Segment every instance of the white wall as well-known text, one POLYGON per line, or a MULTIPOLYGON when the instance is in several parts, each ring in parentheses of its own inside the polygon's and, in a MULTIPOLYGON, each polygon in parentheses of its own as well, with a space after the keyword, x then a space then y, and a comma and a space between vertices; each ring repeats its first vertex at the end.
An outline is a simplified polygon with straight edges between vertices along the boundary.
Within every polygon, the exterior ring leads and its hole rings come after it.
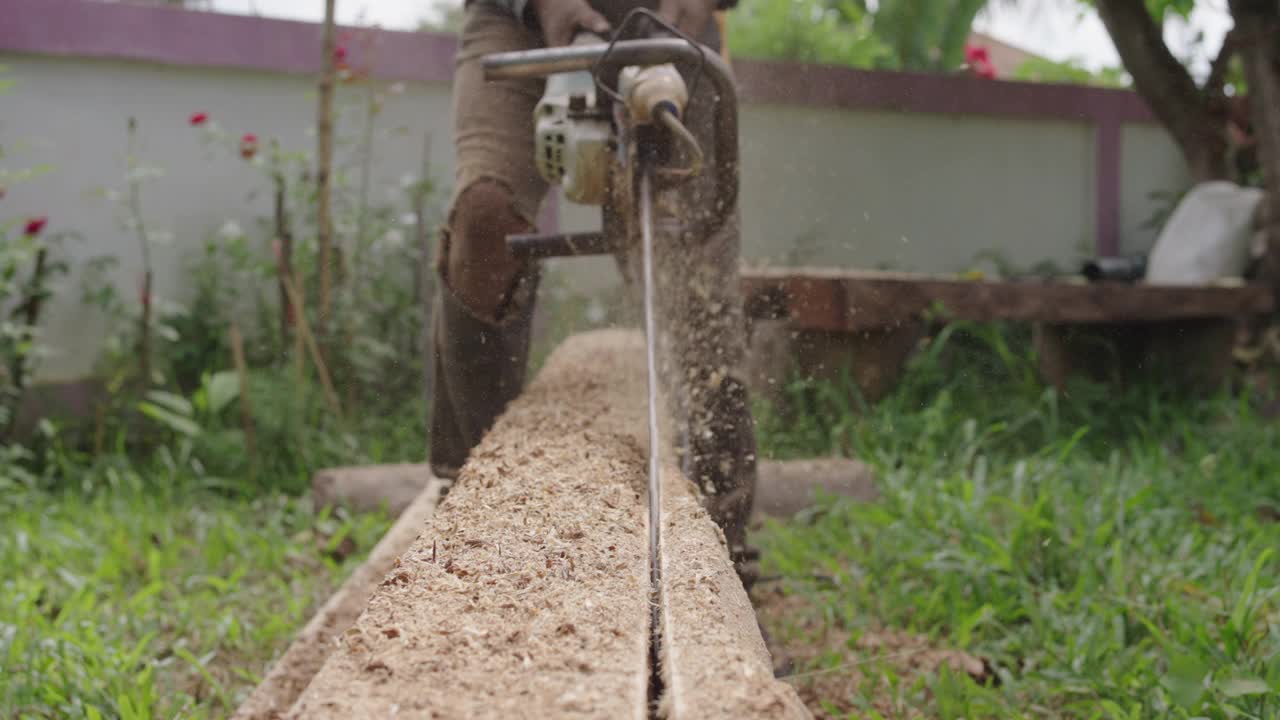
MULTIPOLYGON (((968 267, 982 250, 997 250, 1020 267, 1050 259, 1070 269, 1095 237, 1093 128, 1081 123, 902 114, 751 105, 742 108, 744 254, 750 260, 925 271, 955 271, 968 267)), ((146 185, 143 209, 152 228, 174 232, 174 243, 156 249, 159 294, 180 299, 184 285, 183 260, 230 219, 249 229, 271 209, 264 175, 228 152, 205 149, 187 121, 190 112, 206 111, 230 132, 280 138, 286 147, 305 151, 312 146, 315 99, 309 77, 123 62, 0 55, 18 84, 0 99, 0 137, 8 147, 23 146, 6 161, 9 166, 51 162, 54 173, 11 189, 0 210, 0 218, 48 213, 51 230, 77 230, 87 241, 70 249, 77 260, 110 252, 120 257, 119 287, 135 294, 139 265, 136 239, 120 225, 116 206, 94 192, 102 188, 123 189, 126 117, 136 116, 141 126, 142 158, 167 170, 164 178, 146 185)), ((437 180, 451 185, 452 161, 448 86, 411 84, 402 95, 390 97, 379 124, 404 131, 379 142, 375 186, 382 193, 396 192, 401 176, 418 171, 428 131, 437 180)), ((1151 212, 1150 190, 1178 188, 1186 178, 1180 157, 1158 127, 1127 127, 1123 134, 1122 229, 1125 250, 1146 248, 1153 236, 1135 229, 1151 212)), ((47 317, 47 342, 60 353, 43 367, 45 379, 65 379, 86 373, 102 335, 102 319, 84 311, 74 288, 59 295, 47 317)), ((617 282, 608 261, 557 262, 558 273, 574 288, 588 293, 617 282)), ((561 224, 569 230, 597 226, 597 210, 562 205, 561 224)))

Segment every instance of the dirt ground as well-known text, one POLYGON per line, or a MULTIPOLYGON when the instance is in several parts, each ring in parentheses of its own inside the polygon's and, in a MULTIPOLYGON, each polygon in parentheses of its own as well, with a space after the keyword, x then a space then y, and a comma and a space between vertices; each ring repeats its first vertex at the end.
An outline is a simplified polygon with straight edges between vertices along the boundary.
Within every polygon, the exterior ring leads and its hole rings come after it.
POLYGON ((929 716, 914 707, 904 705, 902 696, 885 679, 885 670, 890 671, 899 680, 898 687, 909 687, 916 679, 935 675, 944 664, 981 682, 988 680, 990 670, 981 659, 960 651, 934 646, 927 638, 889 629, 860 631, 857 635, 826 620, 822 608, 797 595, 788 595, 774 583, 762 583, 751 593, 761 623, 770 634, 772 652, 788 661, 794 671, 783 679, 795 688, 817 720, 842 720, 869 707, 887 718, 924 718, 929 716))

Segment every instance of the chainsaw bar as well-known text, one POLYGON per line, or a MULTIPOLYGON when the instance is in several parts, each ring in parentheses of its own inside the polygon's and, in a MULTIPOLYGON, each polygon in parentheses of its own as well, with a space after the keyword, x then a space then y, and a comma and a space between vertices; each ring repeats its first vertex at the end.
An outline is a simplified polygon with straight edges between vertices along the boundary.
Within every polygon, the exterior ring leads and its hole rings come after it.
POLYGON ((657 338, 655 316, 653 259, 652 194, 650 170, 646 165, 641 168, 639 183, 639 219, 642 260, 643 311, 644 317, 648 397, 647 412, 649 443, 648 458, 649 550, 651 593, 655 615, 660 604, 661 574, 661 524, 660 443, 658 405, 658 385, 656 352, 657 338))

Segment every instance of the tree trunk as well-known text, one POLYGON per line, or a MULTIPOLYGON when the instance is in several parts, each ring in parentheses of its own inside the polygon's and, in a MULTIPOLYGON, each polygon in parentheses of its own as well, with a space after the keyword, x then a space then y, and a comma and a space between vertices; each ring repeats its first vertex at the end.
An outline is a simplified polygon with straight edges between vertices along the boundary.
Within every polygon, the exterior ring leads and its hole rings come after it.
POLYGON ((1259 159, 1262 166, 1266 193, 1262 205, 1263 228, 1267 239, 1267 252, 1261 267, 1261 279, 1275 287, 1280 287, 1280 5, 1274 0, 1231 0, 1230 7, 1239 37, 1238 47, 1244 67, 1251 104, 1251 112, 1259 159))
POLYGON ((1211 102, 1197 86, 1185 68, 1172 54, 1164 43, 1161 26, 1152 18, 1143 0, 1097 0, 1098 12, 1136 88, 1181 149, 1192 176, 1197 182, 1230 178, 1225 129, 1225 112, 1219 103, 1211 102))

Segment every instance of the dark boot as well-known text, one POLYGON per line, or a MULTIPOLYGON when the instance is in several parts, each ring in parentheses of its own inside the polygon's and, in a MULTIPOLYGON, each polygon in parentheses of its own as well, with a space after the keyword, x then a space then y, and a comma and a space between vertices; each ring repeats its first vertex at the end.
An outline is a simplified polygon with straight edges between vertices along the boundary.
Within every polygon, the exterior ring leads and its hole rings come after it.
POLYGON ((436 477, 455 479, 469 454, 505 408, 523 389, 530 344, 531 327, 539 274, 534 264, 522 272, 515 282, 497 322, 482 319, 469 310, 442 281, 438 292, 433 324, 434 368, 434 391, 431 401, 430 465, 436 477))

